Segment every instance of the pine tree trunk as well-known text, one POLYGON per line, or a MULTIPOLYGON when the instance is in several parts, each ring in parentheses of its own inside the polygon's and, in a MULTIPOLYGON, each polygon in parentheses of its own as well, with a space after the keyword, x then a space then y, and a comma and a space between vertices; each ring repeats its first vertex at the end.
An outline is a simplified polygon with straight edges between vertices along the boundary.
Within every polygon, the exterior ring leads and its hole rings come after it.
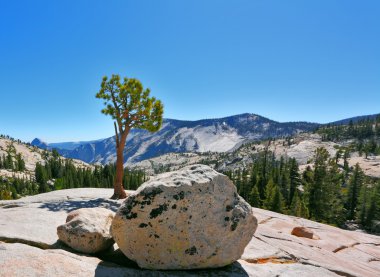
POLYGON ((117 146, 117 153, 116 170, 116 174, 114 184, 114 193, 111 199, 123 199, 127 197, 126 193, 123 187, 123 183, 124 167, 123 168, 124 161, 123 152, 125 145, 126 140, 128 133, 129 132, 124 132, 121 137, 120 142, 117 146))

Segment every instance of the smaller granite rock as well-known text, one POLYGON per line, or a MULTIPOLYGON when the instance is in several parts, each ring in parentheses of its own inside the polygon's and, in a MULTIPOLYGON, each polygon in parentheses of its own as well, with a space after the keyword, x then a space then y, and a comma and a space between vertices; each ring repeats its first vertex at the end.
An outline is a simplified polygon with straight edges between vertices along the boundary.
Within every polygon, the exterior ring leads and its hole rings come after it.
POLYGON ((319 239, 319 237, 313 233, 314 232, 310 229, 305 227, 294 227, 291 233, 293 235, 299 237, 303 237, 311 239, 319 239))
POLYGON ((106 250, 114 244, 114 241, 110 231, 112 220, 114 216, 114 212, 104 208, 83 208, 70 212, 67 216, 66 223, 57 227, 57 232, 59 239, 72 248, 80 252, 91 254, 100 252, 106 250))

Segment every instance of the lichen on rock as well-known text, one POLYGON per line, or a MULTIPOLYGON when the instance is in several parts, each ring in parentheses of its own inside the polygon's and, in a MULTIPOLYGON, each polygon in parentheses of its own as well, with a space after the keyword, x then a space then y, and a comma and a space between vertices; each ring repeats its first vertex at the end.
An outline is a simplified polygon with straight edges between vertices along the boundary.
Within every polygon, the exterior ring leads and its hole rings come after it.
POLYGON ((204 165, 192 165, 178 171, 162 174, 144 184, 124 202, 118 211, 112 223, 112 230, 113 236, 119 247, 128 258, 137 262, 140 267, 151 269, 180 269, 213 268, 220 267, 230 264, 239 259, 257 227, 257 220, 253 215, 251 207, 237 194, 235 185, 225 176, 204 165))

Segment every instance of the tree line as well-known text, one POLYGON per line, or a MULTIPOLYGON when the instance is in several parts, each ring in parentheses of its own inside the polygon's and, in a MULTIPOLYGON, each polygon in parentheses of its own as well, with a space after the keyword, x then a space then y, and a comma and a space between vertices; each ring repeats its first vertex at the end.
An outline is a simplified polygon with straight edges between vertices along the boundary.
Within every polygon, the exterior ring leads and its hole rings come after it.
POLYGON ((351 144, 351 151, 358 151, 361 156, 364 153, 366 157, 370 154, 380 154, 380 115, 375 118, 367 118, 354 123, 351 119, 348 125, 328 125, 320 127, 315 131, 322 136, 322 140, 327 141, 333 141, 337 142, 350 139, 355 139, 355 142, 351 144))
POLYGON ((4 153, 0 158, 0 169, 4 169, 21 172, 25 170, 25 162, 23 158, 22 157, 21 153, 17 153, 13 143, 12 143, 7 146, 6 152, 6 156, 4 153))
POLYGON ((305 218, 341 227, 348 221, 359 222, 363 228, 374 232, 380 220, 380 181, 365 175, 358 164, 354 168, 341 167, 335 157, 331 158, 326 149, 320 148, 315 151, 314 163, 301 172, 295 159, 288 159, 282 158, 277 160, 272 152, 266 151, 258 154, 254 157, 251 165, 243 169, 225 172, 234 182, 240 195, 249 202, 252 206, 278 212, 305 218))
MULTIPOLYGON (((113 164, 102 166, 86 167, 80 168, 75 166, 71 159, 63 159, 59 156, 58 152, 54 151, 50 154, 46 150, 47 157, 43 163, 37 163, 34 172, 34 178, 18 178, 14 176, 10 178, 0 178, 0 199, 15 199, 22 196, 48 192, 54 190, 74 188, 92 187, 99 188, 113 188, 113 184, 116 172, 116 166, 113 164)), ((130 170, 126 168, 123 173, 124 174, 123 183, 124 188, 130 190, 136 190, 141 184, 147 180, 146 172, 139 170, 130 170)))

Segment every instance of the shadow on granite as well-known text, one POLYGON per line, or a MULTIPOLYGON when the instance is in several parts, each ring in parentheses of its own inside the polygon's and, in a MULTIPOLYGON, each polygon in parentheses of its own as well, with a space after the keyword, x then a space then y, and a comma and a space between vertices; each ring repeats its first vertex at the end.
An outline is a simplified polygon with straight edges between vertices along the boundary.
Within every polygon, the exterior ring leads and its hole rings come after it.
POLYGON ((169 271, 157 270, 146 270, 137 268, 121 267, 117 267, 113 264, 108 262, 100 262, 97 267, 95 271, 95 277, 117 277, 121 276, 152 277, 172 277, 181 276, 190 277, 194 276, 215 277, 245 277, 250 276, 241 265, 237 262, 225 267, 216 269, 190 270, 173 270, 169 271))
POLYGON ((115 212, 116 212, 120 205, 121 204, 116 201, 114 201, 109 199, 101 198, 97 198, 99 199, 83 200, 71 200, 55 202, 49 202, 41 204, 39 207, 40 208, 55 212, 62 211, 70 212, 77 209, 84 208, 90 208, 101 207, 109 209, 115 212))
POLYGON ((58 240, 54 246, 58 249, 64 250, 80 256, 91 257, 96 257, 101 260, 95 270, 95 277, 125 277, 129 276, 138 277, 142 276, 155 277, 170 277, 181 276, 190 277, 194 276, 220 277, 218 276, 227 277, 233 276, 236 277, 245 277, 250 276, 238 261, 226 267, 214 269, 190 270, 148 270, 139 268, 135 262, 127 258, 115 245, 108 250, 100 253, 93 256, 77 252, 58 240))

